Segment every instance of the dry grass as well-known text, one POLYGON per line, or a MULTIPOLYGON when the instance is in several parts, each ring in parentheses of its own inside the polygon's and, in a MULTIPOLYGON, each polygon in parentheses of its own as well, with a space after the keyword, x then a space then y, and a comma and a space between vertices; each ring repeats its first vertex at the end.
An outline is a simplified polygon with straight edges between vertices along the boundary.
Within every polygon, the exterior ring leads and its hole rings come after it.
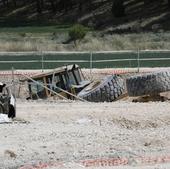
POLYGON ((170 41, 168 38, 170 35, 170 34, 165 34, 161 33, 159 34, 149 33, 151 34, 147 33, 146 34, 142 33, 143 34, 137 34, 113 35, 106 35, 103 37, 93 37, 88 35, 78 46, 77 49, 80 50, 107 50, 128 50, 147 49, 170 49, 170 41))
POLYGON ((1 43, 0 46, 0 50, 3 51, 33 51, 37 50, 38 46, 33 43, 29 42, 21 43, 23 42, 4 42, 6 43, 1 43))
POLYGON ((26 34, 17 36, 13 39, 11 35, 5 34, 7 35, 0 36, 0 51, 16 51, 14 52, 21 51, 39 51, 43 50, 50 51, 73 51, 71 50, 84 51, 89 50, 94 51, 107 50, 105 51, 116 50, 126 50, 149 49, 170 49, 170 33, 151 33, 129 34, 125 34, 119 35, 121 34, 109 35, 101 35, 101 33, 88 33, 84 39, 80 42, 78 43, 76 47, 75 47, 73 43, 67 44, 63 44, 62 42, 66 40, 67 40, 67 36, 61 34, 59 35, 53 35, 41 34, 40 36, 28 35, 26 34))
POLYGON ((61 45, 58 45, 46 42, 47 43, 43 43, 35 42, 28 41, 26 42, 10 42, 0 43, 0 51, 6 51, 11 52, 11 51, 15 52, 22 51, 40 51, 44 50, 51 51, 59 51, 57 50, 61 51, 63 49, 61 45))

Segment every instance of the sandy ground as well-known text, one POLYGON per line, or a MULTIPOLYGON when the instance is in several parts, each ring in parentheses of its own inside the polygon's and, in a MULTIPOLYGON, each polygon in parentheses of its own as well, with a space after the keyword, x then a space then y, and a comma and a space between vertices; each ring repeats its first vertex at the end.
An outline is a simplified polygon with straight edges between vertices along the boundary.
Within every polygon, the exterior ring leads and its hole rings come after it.
MULTIPOLYGON (((70 168, 76 169, 88 167, 90 169, 95 168, 108 169, 112 168, 117 169, 170 169, 170 102, 133 103, 128 100, 109 103, 87 103, 77 102, 55 101, 29 101, 17 99, 17 119, 21 119, 21 121, 0 125, 0 169, 41 169, 70 168), (128 160, 128 163, 122 166, 122 159, 128 160), (107 161, 112 161, 110 168, 110 163, 104 163, 103 168, 103 159, 107 161)), ((95 78, 100 79, 106 74, 112 74, 112 72, 100 72, 93 70, 92 74, 95 78)), ((85 75, 90 78, 90 70, 85 70, 85 75)), ((5 81, 7 81, 7 77, 5 73, 5 81)))
MULTIPOLYGON (((128 158, 128 164, 125 166, 110 167, 106 166, 100 168, 131 169, 170 169, 170 163, 160 163, 153 159, 153 164, 149 164, 136 160, 139 158, 146 157, 155 158, 170 157, 170 102, 133 103, 126 101, 121 101, 110 103, 85 103, 81 102, 51 101, 33 101, 17 100, 17 119, 23 119, 27 122, 15 122, 8 124, 0 124, 0 133, 1 137, 0 142, 0 169, 16 169, 25 166, 43 163, 47 163, 49 167, 43 167, 46 168, 84 168, 84 165, 80 164, 81 160, 98 159, 128 158), (51 166, 48 164, 57 164, 61 162, 62 166, 51 166)), ((91 166, 90 168, 95 168, 95 166, 91 166)))

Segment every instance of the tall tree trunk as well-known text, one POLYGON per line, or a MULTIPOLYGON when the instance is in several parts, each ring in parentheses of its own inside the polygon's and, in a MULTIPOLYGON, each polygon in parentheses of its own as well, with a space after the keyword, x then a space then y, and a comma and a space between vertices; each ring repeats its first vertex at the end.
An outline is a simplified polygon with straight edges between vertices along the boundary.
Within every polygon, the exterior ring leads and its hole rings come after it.
POLYGON ((52 12, 56 12, 56 6, 54 0, 50 0, 52 12))
POLYGON ((87 0, 87 2, 86 0, 87 6, 90 12, 92 9, 92 1, 91 0, 87 0))
POLYGON ((6 1, 7 6, 9 6, 9 1, 7 0, 6 1))
POLYGON ((13 3, 15 7, 17 7, 17 3, 16 0, 13 0, 13 3))
POLYGON ((37 11, 39 14, 42 13, 41 2, 41 0, 36 0, 37 11))
POLYGON ((79 11, 82 12, 82 8, 83 4, 81 0, 80 0, 79 5, 79 11))
POLYGON ((8 0, 2 0, 3 6, 5 7, 9 6, 8 0))
POLYGON ((39 1, 41 2, 41 8, 44 8, 44 0, 39 1))
POLYGON ((4 0, 2 0, 3 6, 6 6, 6 1, 4 0))

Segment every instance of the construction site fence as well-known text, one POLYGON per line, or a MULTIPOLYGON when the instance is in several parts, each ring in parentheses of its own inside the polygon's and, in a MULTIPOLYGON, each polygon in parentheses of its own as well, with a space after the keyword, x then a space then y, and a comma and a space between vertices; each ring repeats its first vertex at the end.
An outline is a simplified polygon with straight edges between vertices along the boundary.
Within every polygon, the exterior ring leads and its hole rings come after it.
POLYGON ((136 68, 138 69, 148 67, 170 67, 170 50, 128 50, 126 51, 100 51, 96 52, 92 51, 80 52, 51 52, 47 51, 33 52, 0 52, 0 70, 11 70, 11 68, 18 69, 43 69, 41 70, 48 69, 53 69, 60 66, 71 64, 77 64, 84 68, 90 68, 88 69, 97 68, 136 68))

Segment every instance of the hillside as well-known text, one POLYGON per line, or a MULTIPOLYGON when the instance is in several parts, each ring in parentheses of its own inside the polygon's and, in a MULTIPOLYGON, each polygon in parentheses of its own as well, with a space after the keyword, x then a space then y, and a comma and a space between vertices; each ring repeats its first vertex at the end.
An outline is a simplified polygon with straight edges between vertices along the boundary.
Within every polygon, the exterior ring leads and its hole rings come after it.
POLYGON ((169 23, 170 17, 168 5, 168 0, 147 1, 145 0, 124 0, 123 5, 125 15, 121 17, 115 17, 112 11, 112 6, 116 0, 85 0, 67 0, 69 1, 61 0, 39 0, 35 1, 31 0, 26 1, 20 0, 0 0, 0 26, 3 27, 33 26, 42 26, 66 24, 73 24, 78 22, 98 30, 106 30, 112 33, 121 33, 149 31, 158 30, 165 31, 170 30, 170 25, 169 23))
POLYGON ((0 0, 0 51, 40 51, 44 50, 51 51, 79 51, 120 50, 157 49, 170 49, 170 10, 168 0, 99 0, 25 0, 0 0), (89 28, 87 33, 83 40, 76 45, 72 41, 68 41, 69 37, 68 33, 70 29, 76 22, 84 25, 89 28))

